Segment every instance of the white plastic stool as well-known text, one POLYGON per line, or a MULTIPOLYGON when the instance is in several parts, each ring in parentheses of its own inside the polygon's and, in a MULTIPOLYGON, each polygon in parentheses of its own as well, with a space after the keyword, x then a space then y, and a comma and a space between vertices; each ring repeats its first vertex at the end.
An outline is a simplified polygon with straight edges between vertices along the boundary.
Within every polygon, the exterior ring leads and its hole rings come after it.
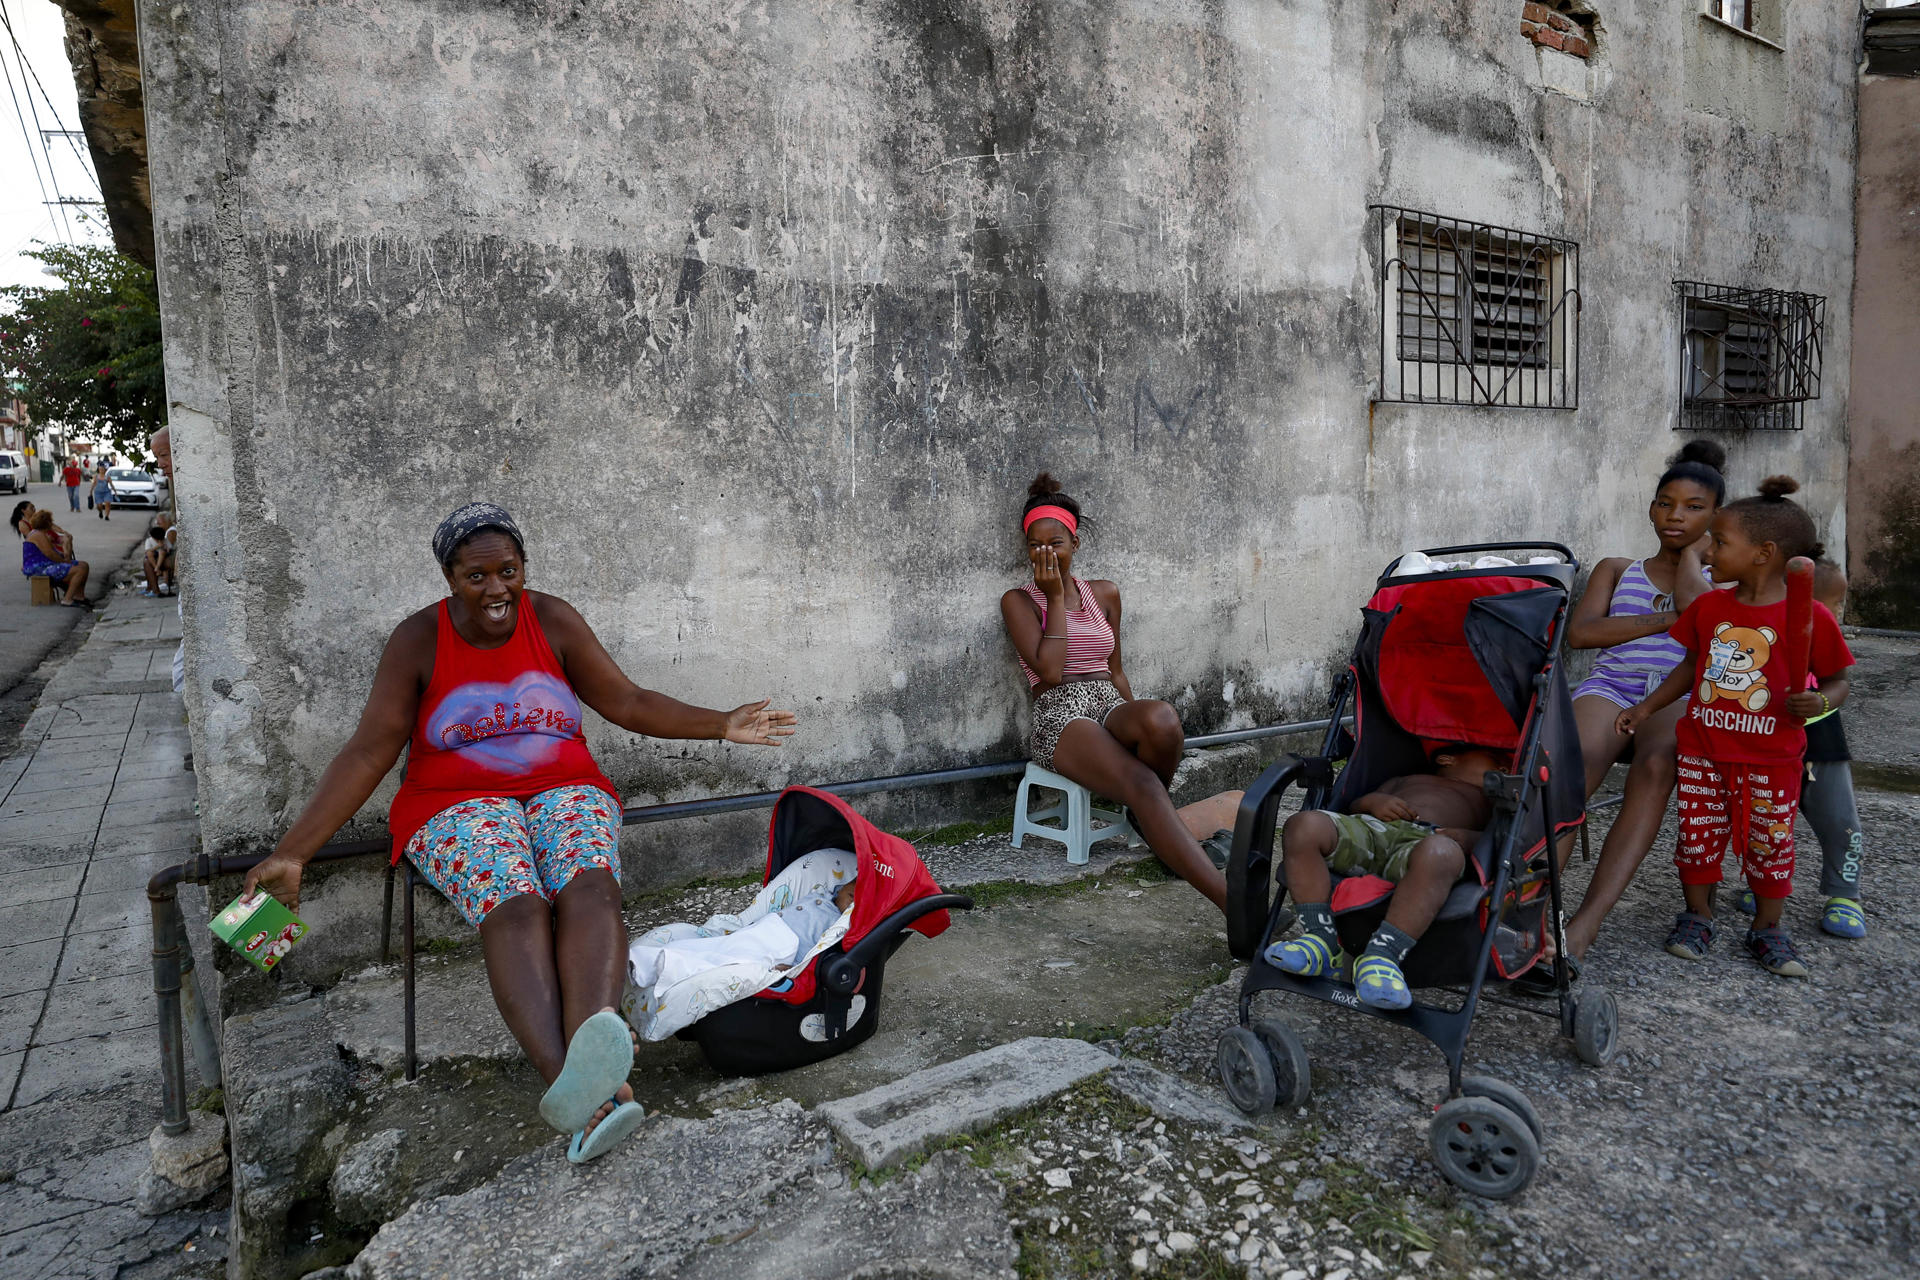
POLYGON ((1029 761, 1017 793, 1012 846, 1020 849, 1026 836, 1033 835, 1066 845, 1070 865, 1087 864, 1092 843, 1124 834, 1130 848, 1144 843, 1119 812, 1094 807, 1089 789, 1029 761), (1063 792, 1062 800, 1040 811, 1030 813, 1030 791, 1036 786, 1063 792), (1061 820, 1063 825, 1041 825, 1052 820, 1061 820))

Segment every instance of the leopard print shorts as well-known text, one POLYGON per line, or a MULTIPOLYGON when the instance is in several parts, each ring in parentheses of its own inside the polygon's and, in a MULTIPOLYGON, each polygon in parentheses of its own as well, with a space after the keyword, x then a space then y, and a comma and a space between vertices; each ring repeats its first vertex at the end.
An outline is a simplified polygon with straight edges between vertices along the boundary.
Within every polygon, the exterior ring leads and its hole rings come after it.
POLYGON ((1040 696, 1033 705, 1033 721, 1029 744, 1031 760, 1043 768, 1051 770, 1053 766, 1053 753, 1066 726, 1074 719, 1087 719, 1102 725, 1109 714, 1126 702, 1109 680, 1070 681, 1056 686, 1040 696))

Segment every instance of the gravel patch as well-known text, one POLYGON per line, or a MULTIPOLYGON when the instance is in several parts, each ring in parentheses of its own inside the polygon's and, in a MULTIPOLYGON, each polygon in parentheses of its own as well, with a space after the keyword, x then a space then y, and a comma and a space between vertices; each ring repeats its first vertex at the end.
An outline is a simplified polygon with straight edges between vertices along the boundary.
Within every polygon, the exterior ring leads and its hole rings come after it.
MULTIPOLYGON (((1464 1210, 1489 1234, 1500 1275, 1866 1277, 1913 1275, 1920 1236, 1920 1191, 1906 1163, 1920 1131, 1920 1028, 1913 1011, 1916 892, 1920 892, 1920 796, 1866 792, 1859 799, 1870 848, 1866 882, 1870 937, 1856 943, 1818 932, 1817 845, 1802 823, 1802 885, 1785 918, 1813 973, 1805 982, 1767 975, 1738 950, 1739 925, 1724 926, 1709 961, 1699 965, 1667 956, 1660 947, 1680 899, 1666 851, 1672 848, 1672 819, 1590 955, 1585 981, 1605 983, 1620 1002, 1623 1049, 1607 1068, 1581 1065, 1553 1021, 1493 1007, 1482 1009, 1468 1050, 1467 1071, 1497 1076, 1529 1094, 1548 1131, 1543 1170, 1530 1189, 1503 1205, 1464 1195, 1443 1181, 1427 1153, 1427 1122, 1446 1085, 1444 1061, 1429 1043, 1373 1020, 1271 993, 1258 997, 1255 1012, 1285 1017, 1299 1030, 1313 1060, 1313 1096, 1297 1121, 1322 1128, 1329 1152, 1365 1171, 1383 1191, 1464 1210)), ((1213 1056, 1219 1033, 1234 1023, 1239 973, 1161 1028, 1130 1031, 1124 1047, 1215 1090, 1213 1056)), ((1568 876, 1575 903, 1590 869, 1575 859, 1568 876)), ((1601 817, 1592 836, 1596 851, 1608 823, 1601 817)))

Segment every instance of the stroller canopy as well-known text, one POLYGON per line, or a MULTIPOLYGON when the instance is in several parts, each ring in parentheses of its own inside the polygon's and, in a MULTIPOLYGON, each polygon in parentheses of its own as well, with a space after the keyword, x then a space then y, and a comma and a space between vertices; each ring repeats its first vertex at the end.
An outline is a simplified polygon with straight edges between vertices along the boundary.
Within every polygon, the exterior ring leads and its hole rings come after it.
POLYGON ((1550 789, 1556 828, 1577 820, 1583 809, 1584 780, 1569 691, 1558 663, 1543 697, 1536 698, 1535 678, 1548 668, 1569 594, 1570 565, 1552 565, 1533 573, 1495 570, 1384 580, 1367 605, 1351 665, 1358 679, 1356 707, 1358 746, 1336 785, 1335 806, 1342 810, 1390 778, 1429 771, 1428 753, 1439 744, 1462 741, 1503 751, 1518 748, 1533 716, 1542 716, 1541 742, 1554 773, 1550 789))
POLYGON ((1564 596, 1547 583, 1502 574, 1395 585, 1378 590, 1366 609, 1386 616, 1379 635, 1378 678, 1385 708, 1403 729, 1434 744, 1460 741, 1511 751, 1517 744, 1533 694, 1532 682, 1552 648, 1554 623, 1564 596))
MULTIPOLYGON (((847 849, 855 853, 858 863, 854 906, 849 928, 840 946, 849 950, 884 920, 912 902, 942 893, 909 842, 876 828, 835 795, 808 787, 788 787, 775 802, 770 825, 766 880, 770 880, 798 858, 821 848, 847 849)), ((794 973, 792 988, 777 995, 788 1003, 800 1003, 812 996, 816 981, 813 966, 794 973)), ((930 939, 948 929, 952 918, 944 908, 922 916, 908 926, 930 939)))

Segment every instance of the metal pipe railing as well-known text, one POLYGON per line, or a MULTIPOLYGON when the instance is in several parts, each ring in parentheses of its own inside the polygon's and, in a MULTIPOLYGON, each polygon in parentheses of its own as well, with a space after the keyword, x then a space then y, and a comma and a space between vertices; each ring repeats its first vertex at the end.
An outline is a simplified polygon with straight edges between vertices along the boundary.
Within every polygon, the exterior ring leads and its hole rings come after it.
MULTIPOLYGON (((202 854, 191 860, 161 869, 149 881, 148 889, 153 925, 153 962, 163 1085, 163 1132, 174 1135, 188 1129, 181 1019, 184 1008, 197 1067, 205 1084, 219 1085, 221 1074, 217 1043, 192 974, 192 959, 177 898, 179 883, 207 884, 219 876, 245 872, 268 856, 219 857, 202 854)), ((1007 777, 1025 772, 1026 759, 825 784, 818 789, 845 797, 1007 777)), ((623 808, 623 827, 773 807, 780 790, 623 808)), ((1185 745, 1195 749, 1324 730, 1331 721, 1321 719, 1192 737, 1185 745)), ((389 840, 369 839, 326 845, 310 861, 324 862, 389 853, 389 840)), ((410 964, 413 934, 410 873, 405 899, 403 944, 410 964)), ((392 915, 392 885, 390 877, 383 910, 383 947, 392 915)))

